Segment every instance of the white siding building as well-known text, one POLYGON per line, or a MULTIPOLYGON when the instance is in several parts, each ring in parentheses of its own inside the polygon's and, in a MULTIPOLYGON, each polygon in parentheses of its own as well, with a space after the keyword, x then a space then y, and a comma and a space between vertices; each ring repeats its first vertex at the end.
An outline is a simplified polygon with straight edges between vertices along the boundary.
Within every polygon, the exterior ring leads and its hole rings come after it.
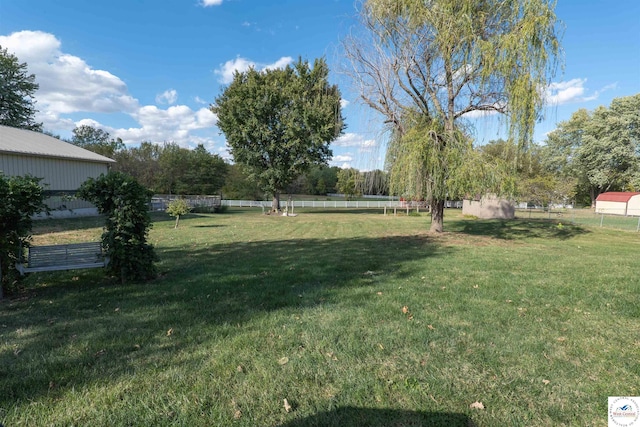
POLYGON ((115 161, 61 140, 38 132, 4 126, 0 126, 0 171, 7 176, 17 176, 29 174, 43 179, 41 183, 50 195, 47 203, 51 209, 68 209, 70 204, 76 209, 91 207, 88 203, 82 201, 70 203, 61 199, 60 195, 73 195, 82 183, 90 177, 97 177, 103 173, 107 173, 110 167, 115 161))

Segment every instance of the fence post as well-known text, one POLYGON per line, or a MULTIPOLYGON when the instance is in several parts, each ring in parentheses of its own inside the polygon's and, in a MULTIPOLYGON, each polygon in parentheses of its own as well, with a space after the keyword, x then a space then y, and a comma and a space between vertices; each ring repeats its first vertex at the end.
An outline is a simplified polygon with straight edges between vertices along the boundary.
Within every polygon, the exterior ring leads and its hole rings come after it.
POLYGON ((640 217, 639 215, 637 228, 636 230, 637 232, 640 231, 640 217))
POLYGON ((601 216, 600 227, 604 226, 603 225, 604 213, 602 213, 601 216))

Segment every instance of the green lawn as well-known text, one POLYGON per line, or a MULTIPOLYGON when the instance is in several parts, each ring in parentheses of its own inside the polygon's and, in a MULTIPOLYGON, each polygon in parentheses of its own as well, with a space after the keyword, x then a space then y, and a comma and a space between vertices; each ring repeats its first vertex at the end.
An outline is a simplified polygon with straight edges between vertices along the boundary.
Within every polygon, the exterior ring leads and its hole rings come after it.
MULTIPOLYGON (((428 236, 428 216, 384 216, 380 213, 297 211, 297 217, 267 216, 256 210, 231 209, 226 214, 186 216, 175 231, 172 217, 157 215, 150 237, 160 257, 158 279, 150 283, 118 285, 98 270, 29 275, 22 293, 0 303, 0 421, 6 426, 316 426, 601 426, 607 423, 607 396, 640 396, 640 234, 533 219, 498 221, 466 220, 447 210, 444 235, 428 236), (470 408, 473 402, 482 402, 484 409, 470 408)), ((39 221, 35 244, 99 239, 100 220, 87 219, 39 221)))

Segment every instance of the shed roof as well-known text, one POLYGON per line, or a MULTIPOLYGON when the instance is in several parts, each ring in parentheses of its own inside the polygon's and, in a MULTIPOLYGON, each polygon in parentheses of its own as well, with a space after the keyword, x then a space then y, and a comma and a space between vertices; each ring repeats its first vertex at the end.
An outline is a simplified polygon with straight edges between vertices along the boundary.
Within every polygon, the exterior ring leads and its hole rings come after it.
POLYGON ((640 195, 640 192, 606 192, 600 194, 596 199, 596 201, 603 201, 616 202, 627 203, 633 196, 640 195))
POLYGON ((114 163, 114 160, 50 136, 43 133, 0 125, 0 153, 21 154, 44 157, 50 157, 81 160, 90 162, 107 163, 114 163))

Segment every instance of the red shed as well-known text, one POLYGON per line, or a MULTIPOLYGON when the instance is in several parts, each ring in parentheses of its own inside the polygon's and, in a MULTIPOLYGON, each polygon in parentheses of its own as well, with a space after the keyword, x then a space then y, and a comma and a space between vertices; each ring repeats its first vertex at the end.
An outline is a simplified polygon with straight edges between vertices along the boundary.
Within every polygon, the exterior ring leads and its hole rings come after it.
POLYGON ((606 192, 599 195, 596 200, 596 213, 614 214, 628 216, 640 216, 640 192, 606 192))

